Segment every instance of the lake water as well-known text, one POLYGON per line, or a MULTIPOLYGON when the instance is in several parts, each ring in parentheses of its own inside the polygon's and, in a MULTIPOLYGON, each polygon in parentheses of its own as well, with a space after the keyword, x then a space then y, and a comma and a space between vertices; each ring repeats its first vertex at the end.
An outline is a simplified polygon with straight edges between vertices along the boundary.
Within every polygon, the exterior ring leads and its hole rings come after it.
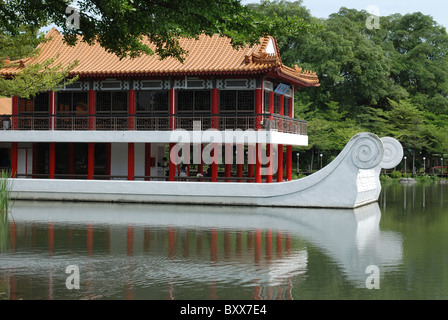
POLYGON ((424 184, 403 185, 399 183, 384 184, 379 203, 352 210, 244 208, 189 206, 32 202, 16 201, 9 215, 9 221, 0 225, 0 299, 96 299, 207 300, 220 299, 243 300, 358 299, 448 299, 448 185, 424 184))

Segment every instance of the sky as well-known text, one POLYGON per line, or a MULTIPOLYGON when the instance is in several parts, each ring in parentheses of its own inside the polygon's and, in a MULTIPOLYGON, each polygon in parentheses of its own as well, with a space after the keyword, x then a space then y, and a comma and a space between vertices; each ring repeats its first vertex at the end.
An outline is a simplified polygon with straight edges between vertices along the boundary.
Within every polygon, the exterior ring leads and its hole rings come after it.
MULTIPOLYGON (((387 16, 396 13, 406 14, 416 12, 422 12, 423 14, 432 16, 437 23, 448 29, 448 0, 303 0, 303 5, 308 9, 309 9, 312 16, 319 18, 326 18, 329 14, 338 12, 341 7, 345 7, 360 10, 366 10, 370 6, 375 6, 379 11, 379 16, 387 16)), ((251 3, 257 3, 260 1, 252 0, 243 0, 242 4, 251 3)), ((287 0, 292 2, 293 0, 287 0)))

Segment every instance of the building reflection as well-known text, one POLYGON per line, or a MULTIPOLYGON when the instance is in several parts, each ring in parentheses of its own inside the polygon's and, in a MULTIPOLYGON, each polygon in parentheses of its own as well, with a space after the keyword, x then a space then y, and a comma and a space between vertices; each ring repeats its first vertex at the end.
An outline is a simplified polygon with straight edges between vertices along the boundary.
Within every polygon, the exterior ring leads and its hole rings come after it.
MULTIPOLYGON (((86 289, 78 299, 94 299, 103 297, 103 292, 120 291, 125 299, 140 299, 146 293, 144 288, 153 286, 166 293, 165 299, 186 299, 184 286, 206 286, 208 291, 207 299, 222 299, 227 297, 222 288, 235 283, 247 290, 252 290, 252 299, 293 299, 293 289, 299 285, 309 268, 308 243, 317 246, 337 262, 349 279, 355 283, 365 284, 365 268, 369 265, 395 265, 401 263, 401 238, 395 234, 379 231, 380 207, 375 204, 352 210, 205 207, 197 206, 182 208, 182 212, 175 206, 152 205, 129 205, 66 203, 17 202, 13 209, 14 219, 10 226, 10 254, 18 254, 25 248, 42 255, 45 246, 44 237, 50 266, 47 270, 47 299, 60 299, 59 293, 66 294, 60 284, 61 272, 50 260, 57 257, 60 264, 73 264, 73 254, 82 265, 82 286, 86 289), (116 269, 115 279, 104 280, 102 274, 111 274, 109 268, 116 269), (31 233, 31 238, 22 236, 31 233)), ((17 298, 17 278, 14 268, 10 268, 8 279, 9 299, 17 298)))

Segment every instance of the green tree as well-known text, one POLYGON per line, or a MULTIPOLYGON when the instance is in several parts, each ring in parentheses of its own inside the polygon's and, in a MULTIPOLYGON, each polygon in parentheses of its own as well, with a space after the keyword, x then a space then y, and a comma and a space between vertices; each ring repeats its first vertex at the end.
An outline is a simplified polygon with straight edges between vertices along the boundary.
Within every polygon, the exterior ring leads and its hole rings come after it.
POLYGON ((427 138, 425 135, 425 125, 423 112, 416 107, 409 99, 397 101, 390 100, 391 109, 385 113, 385 117, 389 125, 386 132, 390 136, 394 137, 400 141, 405 149, 414 150, 421 150, 428 143, 427 138))
MULTIPOLYGON (((12 79, 6 78, 0 74, 0 96, 9 96, 16 95, 23 98, 27 98, 40 92, 54 89, 59 84, 68 76, 69 72, 78 62, 75 61, 67 66, 57 65, 52 65, 56 57, 47 60, 40 64, 31 65, 24 68, 12 79)), ((46 40, 44 36, 34 29, 22 26, 18 34, 12 34, 5 30, 0 34, 0 69, 4 67, 15 67, 20 66, 20 62, 16 60, 26 57, 31 57, 39 54, 38 45, 46 40)), ((77 79, 73 78, 66 82, 69 84, 77 79)))
POLYGON ((240 0, 222 0, 218 1, 198 0, 157 1, 137 0, 77 0, 76 4, 79 10, 72 10, 68 7, 72 1, 60 0, 11 0, 0 2, 0 8, 6 18, 0 20, 0 24, 8 24, 7 28, 12 33, 17 31, 15 26, 21 24, 36 26, 49 23, 53 23, 62 29, 66 40, 70 44, 75 44, 78 40, 78 36, 88 43, 97 42, 107 50, 116 54, 120 57, 135 57, 140 55, 157 53, 162 59, 166 57, 175 57, 182 60, 186 53, 181 47, 179 41, 181 37, 193 38, 201 34, 226 36, 231 38, 232 42, 236 47, 245 45, 258 43, 261 37, 268 35, 276 37, 285 34, 297 35, 309 28, 309 24, 302 20, 293 18, 281 19, 275 16, 263 16, 253 11, 241 4, 240 0), (145 37, 155 46, 154 50, 141 41, 145 37))
MULTIPOLYGON (((43 36, 38 34, 39 28, 51 24, 55 25, 61 29, 65 40, 69 45, 74 45, 80 39, 90 44, 97 42, 108 51, 122 58, 156 53, 161 58, 174 57, 182 61, 188 53, 180 46, 180 38, 194 38, 201 34, 228 36, 235 47, 258 43, 261 37, 268 35, 276 37, 286 34, 295 36, 313 27, 307 22, 294 16, 283 20, 276 16, 264 16, 241 4, 240 0, 226 0, 218 1, 198 0, 157 1, 135 0, 76 0, 78 11, 69 5, 74 1, 56 0, 9 0, 0 2, 0 68, 4 67, 9 61, 23 58, 37 54, 36 46, 44 40, 43 36), (155 47, 151 48, 141 40, 148 39, 155 47)), ((66 77, 77 61, 67 66, 52 66, 53 58, 40 65, 36 65, 26 68, 13 79, 0 78, 0 95, 18 95, 22 97, 28 97, 42 91, 51 90, 66 77)))

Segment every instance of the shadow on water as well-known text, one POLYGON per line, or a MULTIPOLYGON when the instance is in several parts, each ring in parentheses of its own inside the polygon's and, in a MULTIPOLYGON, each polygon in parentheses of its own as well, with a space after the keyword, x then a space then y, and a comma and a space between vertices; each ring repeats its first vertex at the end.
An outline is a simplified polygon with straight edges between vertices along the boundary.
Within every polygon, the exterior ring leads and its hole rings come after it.
POLYGON ((10 224, 9 249, 3 256, 0 277, 8 286, 9 298, 42 299, 223 299, 292 299, 296 297, 315 298, 320 288, 315 288, 316 292, 309 292, 314 285, 313 272, 319 269, 319 282, 327 272, 327 286, 334 281, 331 274, 336 268, 345 287, 366 290, 366 267, 373 265, 385 269, 401 265, 403 252, 401 235, 397 232, 380 230, 381 210, 377 203, 355 209, 309 209, 187 206, 46 202, 17 201, 13 209, 14 221, 10 224), (78 265, 81 277, 81 290, 68 290, 65 284, 67 276, 64 269, 69 265, 78 265))

